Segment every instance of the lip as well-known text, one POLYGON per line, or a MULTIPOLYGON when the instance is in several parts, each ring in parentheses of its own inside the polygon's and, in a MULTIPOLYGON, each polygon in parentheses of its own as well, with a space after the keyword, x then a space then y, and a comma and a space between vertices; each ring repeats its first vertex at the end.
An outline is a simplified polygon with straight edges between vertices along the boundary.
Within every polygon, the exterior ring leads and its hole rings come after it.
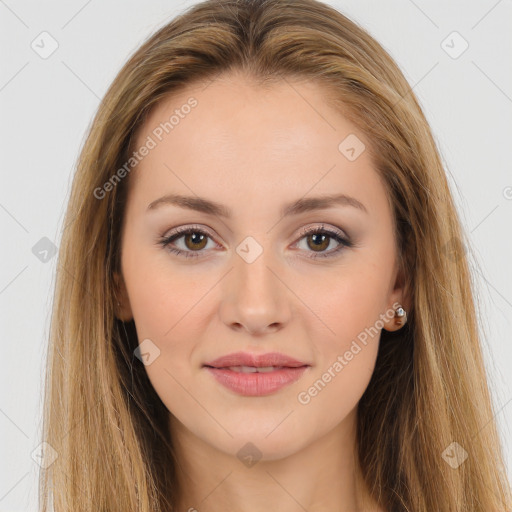
POLYGON ((247 396, 264 396, 274 393, 298 380, 310 368, 309 364, 279 353, 255 354, 239 352, 226 355, 204 364, 204 368, 221 384, 230 390, 240 395, 247 396), (277 367, 273 370, 262 373, 244 373, 230 369, 230 367, 239 367, 246 366, 258 368, 267 367, 277 367))
POLYGON ((280 353, 274 352, 262 354, 253 354, 245 352, 236 352, 218 358, 203 365, 216 368, 225 368, 235 366, 269 367, 271 366, 295 368, 305 366, 310 366, 308 363, 300 361, 289 356, 280 353))

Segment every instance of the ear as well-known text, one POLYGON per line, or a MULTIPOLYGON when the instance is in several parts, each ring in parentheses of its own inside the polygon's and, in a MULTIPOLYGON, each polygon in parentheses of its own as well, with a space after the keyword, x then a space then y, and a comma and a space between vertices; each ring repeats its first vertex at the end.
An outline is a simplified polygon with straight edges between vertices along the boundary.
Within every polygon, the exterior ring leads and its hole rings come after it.
POLYGON ((403 317, 396 317, 389 314, 386 314, 383 328, 387 331, 392 332, 401 329, 407 320, 407 315, 410 311, 412 302, 410 294, 410 290, 407 289, 405 277, 405 271, 402 269, 396 273, 395 285, 389 297, 386 312, 394 312, 401 307, 405 311, 406 315, 403 317))
POLYGON ((125 283, 123 278, 121 274, 117 272, 114 272, 115 294, 114 300, 115 300, 114 308, 115 310, 115 316, 120 320, 124 322, 132 321, 133 316, 125 283))

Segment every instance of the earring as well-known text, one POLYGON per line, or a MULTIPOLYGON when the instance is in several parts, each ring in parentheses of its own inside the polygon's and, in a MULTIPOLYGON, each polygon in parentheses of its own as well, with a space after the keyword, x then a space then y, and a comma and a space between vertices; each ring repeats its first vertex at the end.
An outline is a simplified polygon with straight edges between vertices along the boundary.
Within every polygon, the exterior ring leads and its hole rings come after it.
POLYGON ((401 307, 398 307, 395 311, 395 325, 399 326, 403 326, 407 321, 407 314, 405 310, 401 307))

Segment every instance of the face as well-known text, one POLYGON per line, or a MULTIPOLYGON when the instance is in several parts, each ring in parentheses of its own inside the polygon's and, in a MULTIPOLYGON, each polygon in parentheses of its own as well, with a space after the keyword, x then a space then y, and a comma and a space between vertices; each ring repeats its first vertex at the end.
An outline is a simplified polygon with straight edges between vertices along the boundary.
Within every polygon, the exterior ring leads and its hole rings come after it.
POLYGON ((124 320, 134 319, 149 380, 171 414, 171 428, 232 456, 250 440, 268 460, 288 456, 345 424, 353 414, 374 370, 381 328, 394 330, 393 305, 403 300, 397 277, 397 261, 392 214, 384 186, 371 163, 364 135, 323 101, 326 93, 318 84, 284 81, 263 90, 240 75, 229 75, 204 86, 191 87, 158 105, 139 132, 136 146, 149 148, 130 176, 130 190, 123 223, 121 268, 123 297, 119 317, 124 320), (216 363, 217 369, 206 366, 222 356, 243 352, 248 358, 216 363), (297 362, 275 359, 257 357, 276 352, 297 362), (346 197, 323 203, 313 198, 346 197), (162 197, 190 196, 177 202, 162 197), (252 374, 256 365, 272 367, 252 374), (251 374, 237 371, 248 365, 251 374))

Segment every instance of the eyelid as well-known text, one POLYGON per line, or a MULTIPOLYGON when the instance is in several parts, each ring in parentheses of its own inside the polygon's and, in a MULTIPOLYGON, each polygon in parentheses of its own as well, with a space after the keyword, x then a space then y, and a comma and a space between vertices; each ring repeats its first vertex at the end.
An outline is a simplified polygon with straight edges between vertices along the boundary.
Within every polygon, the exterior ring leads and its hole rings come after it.
POLYGON ((321 223, 321 226, 317 225, 305 227, 300 230, 299 236, 302 237, 310 233, 314 233, 320 231, 332 234, 335 234, 341 238, 342 238, 348 242, 349 238, 347 234, 339 228, 333 226, 329 226, 325 227, 325 223, 321 223))
POLYGON ((215 238, 212 231, 209 227, 205 227, 204 225, 194 224, 179 226, 170 230, 166 231, 162 238, 169 238, 179 234, 186 233, 193 230, 204 232, 209 235, 212 239, 215 238))

